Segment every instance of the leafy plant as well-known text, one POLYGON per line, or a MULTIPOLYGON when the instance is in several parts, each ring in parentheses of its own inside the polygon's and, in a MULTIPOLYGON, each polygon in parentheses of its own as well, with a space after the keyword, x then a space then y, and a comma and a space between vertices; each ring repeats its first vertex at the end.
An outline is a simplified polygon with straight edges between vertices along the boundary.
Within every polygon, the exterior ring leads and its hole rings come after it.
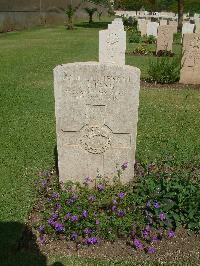
POLYGON ((155 36, 151 35, 149 36, 144 36, 142 37, 142 41, 147 44, 155 44, 156 43, 156 39, 155 36))
POLYGON ((102 11, 98 11, 97 9, 97 15, 98 13, 99 22, 101 19, 101 17, 103 13, 102 11))
POLYGON ((135 31, 134 30, 129 38, 129 42, 132 43, 139 43, 141 40, 141 38, 139 34, 135 31))
POLYGON ((75 7, 73 7, 70 3, 67 8, 66 12, 65 12, 68 18, 67 25, 67 29, 69 30, 73 30, 74 28, 73 22, 73 18, 76 12, 79 7, 79 5, 75 7))
POLYGON ((94 14, 97 10, 97 8, 91 8, 87 7, 83 9, 88 13, 89 17, 89 23, 93 23, 93 16, 94 14))
POLYGON ((151 81, 163 84, 173 83, 178 81, 179 80, 180 70, 180 58, 176 57, 175 58, 163 57, 153 60, 149 61, 148 72, 150 78, 150 82, 151 81))
POLYGON ((108 178, 103 178, 99 175, 95 180, 87 176, 84 181, 84 186, 70 182, 65 185, 64 189, 59 188, 58 182, 48 176, 41 181, 40 192, 43 196, 42 200, 44 207, 41 211, 42 219, 42 224, 37 225, 38 229, 39 238, 41 242, 45 242, 46 235, 50 235, 55 238, 61 235, 67 240, 72 240, 81 245, 91 245, 98 244, 100 239, 106 239, 112 241, 118 238, 125 238, 136 249, 145 251, 149 253, 154 253, 155 249, 150 244, 161 241, 164 238, 171 238, 175 236, 175 229, 180 226, 196 231, 200 229, 200 224, 199 220, 200 214, 200 186, 198 180, 193 175, 193 179, 183 172, 179 172, 173 173, 170 168, 166 171, 161 172, 159 166, 150 165, 147 169, 143 168, 143 173, 138 179, 136 183, 121 185, 121 176, 128 166, 128 163, 124 163, 118 170, 111 186, 108 178))
POLYGON ((142 45, 140 45, 133 50, 133 54, 146 55, 151 55, 153 52, 149 50, 146 46, 142 45))

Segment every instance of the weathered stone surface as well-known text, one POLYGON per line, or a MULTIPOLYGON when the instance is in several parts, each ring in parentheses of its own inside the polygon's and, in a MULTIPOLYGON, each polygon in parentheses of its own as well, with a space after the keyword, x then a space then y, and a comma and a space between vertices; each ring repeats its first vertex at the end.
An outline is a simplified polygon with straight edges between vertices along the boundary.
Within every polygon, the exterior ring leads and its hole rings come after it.
POLYGON ((169 27, 170 25, 173 32, 173 34, 177 33, 178 22, 174 21, 169 21, 169 27))
POLYGON ((117 18, 113 20, 112 23, 113 24, 108 24, 108 29, 111 30, 119 30, 124 31, 124 27, 123 22, 121 18, 117 18))
POLYGON ((142 32, 141 33, 141 36, 143 36, 147 34, 147 20, 143 19, 138 19, 138 31, 142 32))
POLYGON ((200 33, 200 20, 199 20, 195 22, 195 33, 200 33))
POLYGON ((167 24, 167 20, 162 20, 164 19, 160 20, 160 26, 168 25, 167 24))
POLYGON ((183 52, 182 63, 182 67, 180 75, 180 83, 187 84, 200 84, 200 34, 195 34, 197 33, 191 34, 184 34, 183 43, 183 52))
POLYGON ((109 29, 107 30, 103 30, 99 32, 99 62, 104 63, 114 63, 118 64, 125 65, 125 61, 126 41, 126 33, 123 29, 122 26, 116 26, 117 22, 116 24, 111 25, 109 29))
POLYGON ((147 25, 147 36, 153 35, 153 36, 157 38, 157 32, 159 24, 160 23, 154 22, 148 22, 147 25))
POLYGON ((171 29, 171 26, 166 25, 164 26, 159 26, 158 29, 157 47, 156 53, 158 53, 160 51, 168 51, 172 52, 173 37, 173 33, 171 29))
POLYGON ((131 162, 123 178, 122 182, 127 182, 134 176, 134 166, 137 128, 139 99, 140 77, 140 70, 134 67, 111 64, 103 64, 96 62, 85 62, 83 63, 74 63, 57 66, 54 70, 54 84, 57 138, 59 177, 62 182, 69 180, 83 182, 84 177, 89 176, 96 177, 97 173, 112 178, 116 171, 116 164, 120 165, 126 162, 131 162))
POLYGON ((183 36, 183 35, 189 33, 193 33, 194 32, 194 28, 195 24, 188 23, 184 23, 182 27, 182 38, 183 36))

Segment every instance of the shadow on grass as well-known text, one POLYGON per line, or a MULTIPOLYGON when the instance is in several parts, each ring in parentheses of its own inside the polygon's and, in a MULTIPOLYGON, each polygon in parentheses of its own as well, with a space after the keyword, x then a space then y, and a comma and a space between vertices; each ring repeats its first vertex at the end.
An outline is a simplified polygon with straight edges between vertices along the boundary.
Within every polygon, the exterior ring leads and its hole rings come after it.
POLYGON ((83 23, 79 23, 75 24, 76 27, 89 28, 94 28, 107 29, 107 27, 109 23, 110 22, 95 22, 91 23, 85 22, 81 22, 83 23))
MULTIPOLYGON (((46 256, 42 254, 36 241, 36 237, 30 229, 25 225, 21 223, 15 222, 0 222, 0 265, 3 266, 16 266, 14 265, 21 266, 47 266, 47 260, 46 256)), ((57 266, 55 265, 63 266, 63 264, 59 262, 56 262, 50 266, 57 266)))

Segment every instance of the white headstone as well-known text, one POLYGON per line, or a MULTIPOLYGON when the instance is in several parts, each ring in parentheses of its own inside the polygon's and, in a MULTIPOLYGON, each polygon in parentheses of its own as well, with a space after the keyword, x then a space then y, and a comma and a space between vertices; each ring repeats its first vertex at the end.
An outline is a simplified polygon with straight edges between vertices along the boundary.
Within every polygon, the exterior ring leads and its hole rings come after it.
POLYGON ((173 31, 171 30, 171 26, 167 25, 163 25, 165 26, 159 26, 158 29, 157 47, 156 53, 158 53, 160 51, 167 51, 172 52, 173 36, 173 31))
POLYGON ((122 65, 125 65, 125 61, 126 41, 126 33, 122 28, 117 25, 118 23, 114 24, 112 24, 108 30, 103 30, 99 32, 99 62, 102 63, 114 63, 122 65))
POLYGON ((188 34, 184 34, 183 43, 183 51, 182 64, 181 62, 182 68, 180 74, 180 83, 189 84, 200 84, 200 34, 192 33, 194 34, 190 33, 188 34))
POLYGON ((124 162, 128 162, 129 166, 122 177, 122 182, 125 183, 131 180, 134 175, 134 168, 137 128, 139 99, 140 79, 140 70, 134 67, 114 64, 104 64, 96 62, 86 62, 82 63, 74 63, 57 66, 54 70, 54 86, 55 100, 56 122, 59 175, 59 181, 64 182, 69 180, 83 182, 85 176, 89 176, 93 178, 99 174, 107 177, 111 179, 116 173, 116 165, 121 166, 124 162))
POLYGON ((195 24, 188 23, 184 23, 182 27, 182 36, 185 34, 189 33, 193 33, 194 32, 194 28, 195 24))
POLYGON ((147 36, 153 35, 153 36, 157 38, 157 32, 159 24, 160 23, 154 22, 148 22, 147 25, 147 36))

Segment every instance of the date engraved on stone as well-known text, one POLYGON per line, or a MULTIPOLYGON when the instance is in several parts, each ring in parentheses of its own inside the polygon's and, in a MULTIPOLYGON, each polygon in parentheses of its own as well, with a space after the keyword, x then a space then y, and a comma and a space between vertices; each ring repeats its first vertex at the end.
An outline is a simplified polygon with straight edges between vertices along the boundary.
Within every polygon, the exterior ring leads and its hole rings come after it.
POLYGON ((111 131, 105 126, 101 127, 97 126, 85 126, 82 130, 81 134, 82 136, 80 140, 80 143, 83 148, 90 153, 95 154, 101 154, 105 152, 111 145, 111 131))

